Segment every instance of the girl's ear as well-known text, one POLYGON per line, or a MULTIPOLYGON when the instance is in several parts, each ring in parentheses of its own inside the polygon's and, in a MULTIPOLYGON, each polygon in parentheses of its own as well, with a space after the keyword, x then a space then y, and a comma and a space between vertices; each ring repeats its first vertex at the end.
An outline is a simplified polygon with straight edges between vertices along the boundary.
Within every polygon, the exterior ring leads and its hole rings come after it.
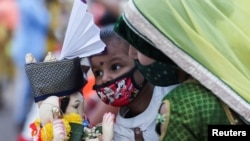
POLYGON ((89 66, 81 65, 81 68, 84 74, 85 72, 87 74, 90 68, 89 66))
POLYGON ((90 59, 89 61, 90 57, 83 57, 85 58, 81 58, 81 63, 80 61, 81 65, 81 66, 83 73, 86 73, 87 74, 90 68, 90 59))
POLYGON ((130 58, 134 59, 138 59, 137 56, 137 50, 131 45, 129 45, 129 53, 128 54, 130 58))

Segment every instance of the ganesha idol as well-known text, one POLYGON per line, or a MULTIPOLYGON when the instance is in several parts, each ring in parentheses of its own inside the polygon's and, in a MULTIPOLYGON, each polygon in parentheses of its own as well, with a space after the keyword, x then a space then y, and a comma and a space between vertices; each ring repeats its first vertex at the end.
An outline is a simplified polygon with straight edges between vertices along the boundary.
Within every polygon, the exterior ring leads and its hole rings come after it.
MULTIPOLYGON (((32 54, 26 54, 26 71, 27 75, 32 87, 32 92, 35 104, 37 103, 39 110, 39 118, 32 123, 30 125, 33 141, 67 141, 102 140, 102 127, 89 127, 83 124, 84 123, 83 114, 83 105, 84 100, 82 92, 83 87, 87 81, 84 77, 80 61, 80 58, 58 60, 53 56, 49 52, 43 62, 37 62, 32 54)), ((108 140, 112 140, 112 132, 108 132, 107 135, 110 136, 108 140)), ((102 122, 105 124, 113 124, 113 121, 109 122, 102 122)), ((108 120, 113 116, 109 115, 109 116, 103 119, 108 120)), ((107 130, 111 130, 112 126, 108 125, 105 127, 111 127, 107 130)))

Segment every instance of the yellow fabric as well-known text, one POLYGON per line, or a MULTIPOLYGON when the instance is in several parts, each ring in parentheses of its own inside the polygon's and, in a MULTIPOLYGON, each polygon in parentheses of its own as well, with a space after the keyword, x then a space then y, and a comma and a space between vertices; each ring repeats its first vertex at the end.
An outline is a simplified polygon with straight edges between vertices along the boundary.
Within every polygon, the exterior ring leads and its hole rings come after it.
POLYGON ((153 25, 182 50, 192 57, 225 83, 249 103, 250 101, 250 25, 250 7, 249 9, 250 1, 248 0, 158 0, 154 1, 148 0, 134 0, 135 5, 138 9, 153 25))
POLYGON ((57 47, 59 43, 58 39, 56 38, 54 34, 55 34, 55 30, 60 26, 61 16, 62 7, 60 7, 60 4, 58 0, 55 0, 48 3, 48 8, 52 18, 51 17, 50 27, 49 25, 49 30, 47 38, 47 51, 50 52, 55 52, 57 49, 57 47))
POLYGON ((12 35, 12 31, 11 31, 3 25, 0 22, 0 81, 4 81, 1 79, 5 78, 12 79, 15 77, 15 68, 10 55, 9 52, 10 45, 12 40, 11 39, 12 35))

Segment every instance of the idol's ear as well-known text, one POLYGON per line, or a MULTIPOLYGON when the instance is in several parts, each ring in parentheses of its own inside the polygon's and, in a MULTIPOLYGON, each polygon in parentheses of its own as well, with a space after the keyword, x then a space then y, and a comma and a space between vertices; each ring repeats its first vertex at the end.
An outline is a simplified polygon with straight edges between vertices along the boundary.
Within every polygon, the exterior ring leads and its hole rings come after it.
POLYGON ((28 53, 27 52, 25 59, 26 64, 33 63, 37 62, 34 56, 32 55, 34 54, 28 53))
POLYGON ((39 115, 41 122, 43 125, 47 123, 51 122, 55 119, 59 119, 61 115, 60 111, 59 98, 60 97, 54 96, 49 96, 49 97, 42 101, 39 107, 39 115))

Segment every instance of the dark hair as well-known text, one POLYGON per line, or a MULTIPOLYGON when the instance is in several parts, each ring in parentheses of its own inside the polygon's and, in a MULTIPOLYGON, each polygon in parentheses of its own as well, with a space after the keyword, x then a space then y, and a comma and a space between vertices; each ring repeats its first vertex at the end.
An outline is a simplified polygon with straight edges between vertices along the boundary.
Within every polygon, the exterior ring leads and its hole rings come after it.
MULTIPOLYGON (((119 42, 123 42, 123 43, 127 45, 125 46, 129 46, 129 43, 121 37, 115 32, 114 31, 114 24, 110 24, 110 25, 105 26, 101 28, 100 35, 100 39, 107 45, 110 43, 111 42, 115 40, 119 42)), ((106 46, 104 50, 105 51, 103 51, 100 53, 98 54, 105 54, 107 53, 107 49, 106 47, 108 46, 106 46)))
POLYGON ((66 111, 67 106, 69 105, 70 97, 68 96, 64 97, 61 99, 61 102, 60 107, 62 112, 65 113, 66 111))
POLYGON ((106 26, 110 24, 114 24, 116 22, 117 18, 116 15, 115 17, 113 13, 109 11, 105 11, 104 15, 102 16, 99 22, 100 25, 102 26, 106 26))
POLYGON ((119 37, 120 38, 118 34, 115 33, 113 29, 114 29, 114 25, 112 24, 105 26, 101 28, 100 32, 100 36, 101 40, 105 42, 105 41, 110 40, 115 37, 119 37))

